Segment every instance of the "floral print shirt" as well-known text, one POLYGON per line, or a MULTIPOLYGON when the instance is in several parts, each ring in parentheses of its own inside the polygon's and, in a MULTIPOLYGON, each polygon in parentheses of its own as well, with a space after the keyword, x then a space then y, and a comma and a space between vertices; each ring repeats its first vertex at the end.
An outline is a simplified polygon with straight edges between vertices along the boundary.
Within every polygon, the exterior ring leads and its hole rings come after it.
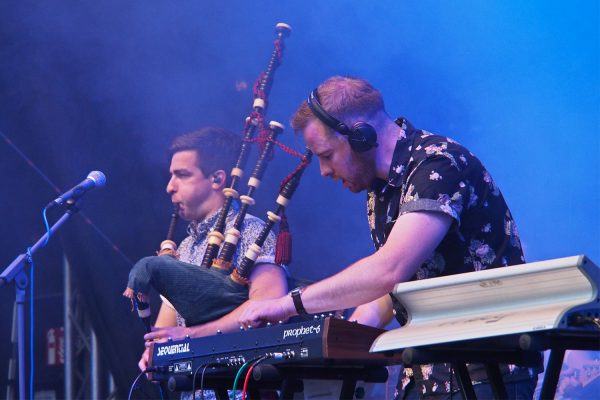
MULTIPOLYGON (((429 259, 421 265, 411 280, 424 279, 524 263, 523 253, 515 223, 500 191, 487 170, 471 152, 450 138, 440 136, 421 130, 417 130, 405 119, 399 118, 396 122, 401 128, 393 156, 387 181, 378 180, 368 193, 367 200, 368 221, 375 246, 378 250, 385 242, 398 217, 406 213, 423 211, 444 213, 454 219, 451 228, 429 259)), ((449 364, 421 365, 418 371, 405 367, 400 390, 405 387, 414 372, 421 393, 441 393, 450 391, 449 364)), ((402 325, 406 323, 406 312, 393 296, 395 316, 402 325)), ((471 364, 470 369, 472 378, 474 369, 482 369, 471 364)), ((507 365, 503 372, 510 373, 507 365)), ((459 387, 454 383, 454 390, 459 387)))
MULTIPOLYGON (((188 236, 181 243, 178 250, 181 262, 182 261, 197 265, 201 265, 204 254, 208 244, 208 235, 214 228, 217 222, 221 209, 220 209, 202 221, 192 221, 189 225, 187 230, 188 236)), ((238 243, 238 246, 233 256, 232 265, 237 266, 243 256, 252 243, 257 239, 265 224, 262 220, 250 214, 246 214, 241 229, 241 237, 238 243)), ((275 235, 270 232, 262 248, 262 252, 255 261, 255 264, 266 263, 274 263, 275 247, 275 235)), ((226 218, 226 225, 225 232, 233 226, 240 207, 236 201, 233 201, 226 218)))

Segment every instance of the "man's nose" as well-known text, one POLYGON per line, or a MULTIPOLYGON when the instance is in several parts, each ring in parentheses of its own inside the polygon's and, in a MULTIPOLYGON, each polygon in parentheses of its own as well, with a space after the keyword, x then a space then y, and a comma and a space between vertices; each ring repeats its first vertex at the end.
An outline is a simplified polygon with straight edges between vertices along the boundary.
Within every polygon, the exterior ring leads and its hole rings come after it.
POLYGON ((173 176, 171 177, 166 187, 166 192, 171 194, 175 192, 176 191, 176 187, 173 176))
POLYGON ((320 163, 320 172, 321 176, 325 177, 333 175, 332 174, 332 169, 328 166, 321 162, 320 163))

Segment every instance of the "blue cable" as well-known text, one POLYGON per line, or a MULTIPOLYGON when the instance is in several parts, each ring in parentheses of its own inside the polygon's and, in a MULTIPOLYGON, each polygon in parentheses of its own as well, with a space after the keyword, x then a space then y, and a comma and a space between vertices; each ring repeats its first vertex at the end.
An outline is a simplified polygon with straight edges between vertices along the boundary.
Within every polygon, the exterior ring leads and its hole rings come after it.
MULTIPOLYGON (((34 266, 33 257, 31 251, 31 247, 28 247, 26 252, 28 261, 31 267, 30 276, 30 369, 29 396, 31 400, 34 400, 34 369, 35 365, 34 358, 34 266)), ((47 245, 51 237, 51 233, 46 213, 48 208, 43 208, 43 219, 47 234, 46 239, 42 246, 43 247, 47 245)))
POLYGON ((29 389, 30 399, 33 400, 34 398, 34 332, 34 265, 33 258, 31 252, 31 247, 27 247, 27 253, 28 261, 31 267, 30 276, 30 376, 29 389))
POLYGON ((46 239, 43 245, 41 246, 43 247, 47 245, 50 239, 51 235, 51 233, 46 213, 47 213, 47 207, 43 209, 43 219, 47 234, 46 239))

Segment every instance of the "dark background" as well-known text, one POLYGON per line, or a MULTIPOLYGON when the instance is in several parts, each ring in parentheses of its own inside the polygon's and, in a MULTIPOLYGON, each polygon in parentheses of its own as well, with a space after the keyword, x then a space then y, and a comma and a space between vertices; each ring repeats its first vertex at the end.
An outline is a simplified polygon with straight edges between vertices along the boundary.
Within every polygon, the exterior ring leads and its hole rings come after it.
MULTIPOLYGON (((5 266, 44 232, 40 210, 58 193, 80 182, 91 170, 103 170, 108 180, 106 187, 88 194, 82 207, 89 221, 77 216, 36 256, 35 291, 40 298, 61 292, 63 252, 72 264, 75 283, 81 290, 100 343, 119 388, 127 389, 137 372, 136 362, 142 349, 142 330, 122 296, 131 262, 154 252, 166 233, 171 207, 164 190, 168 177, 167 146, 174 136, 209 124, 240 131, 252 103, 251 86, 271 55, 275 23, 284 21, 293 27, 271 94, 267 120, 278 120, 287 126, 290 115, 313 87, 334 73, 362 76, 382 90, 389 114, 406 116, 418 127, 455 138, 480 157, 500 185, 518 222, 528 262, 583 253, 600 263, 600 167, 600 118, 599 7, 597 1, 461 2, 413 1, 283 1, 105 1, 100 2, 56 1, 5 1, 0 3, 0 226, 1 237, 0 264, 5 266), (23 152, 58 189, 54 188, 18 154, 23 152)), ((339 184, 319 178, 317 162, 308 170, 288 211, 295 247, 292 274, 313 280, 325 277, 372 251, 364 210, 364 196, 345 193, 339 184)), ((279 182, 298 162, 280 152, 270 167, 253 213, 262 217, 272 206, 279 182)), ((14 291, 11 287, 0 289, 0 361, 8 358, 14 291)), ((286 129, 281 141, 302 152, 302 140, 286 129)), ((42 326, 51 313, 41 306, 36 309, 36 322, 42 326)), ((6 366, 0 363, 0 383, 4 383, 6 366)))

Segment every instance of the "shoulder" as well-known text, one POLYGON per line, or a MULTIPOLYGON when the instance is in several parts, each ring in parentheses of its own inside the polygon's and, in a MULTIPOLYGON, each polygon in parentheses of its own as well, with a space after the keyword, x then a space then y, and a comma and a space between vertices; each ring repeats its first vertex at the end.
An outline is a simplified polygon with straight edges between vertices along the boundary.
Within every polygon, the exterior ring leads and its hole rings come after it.
POLYGON ((243 226, 243 230, 253 232, 262 230, 265 227, 266 223, 261 219, 251 214, 246 214, 244 218, 243 226))
POLYGON ((415 138, 413 153, 421 155, 426 157, 441 154, 445 152, 460 153, 467 153, 471 156, 473 156, 466 148, 452 138, 435 134, 425 131, 418 131, 416 139, 415 138))
MULTIPOLYGON (((255 216, 250 214, 246 214, 242 228, 242 237, 245 243, 249 245, 249 241, 254 241, 268 225, 265 222, 259 218, 255 216)), ((265 242, 263 245, 263 254, 274 254, 275 248, 275 235, 271 229, 267 234, 265 242)), ((271 263, 271 260, 267 261, 271 263)))
POLYGON ((245 216, 244 221, 245 224, 251 225, 255 225, 264 226, 265 224, 265 222, 261 219, 251 214, 247 213, 245 216))
POLYGON ((480 169, 482 165, 478 158, 468 149, 453 139, 445 136, 436 135, 425 131, 418 131, 412 151, 411 158, 412 168, 422 167, 424 163, 429 163, 435 160, 435 164, 445 164, 455 170, 460 171, 475 169, 480 169))

